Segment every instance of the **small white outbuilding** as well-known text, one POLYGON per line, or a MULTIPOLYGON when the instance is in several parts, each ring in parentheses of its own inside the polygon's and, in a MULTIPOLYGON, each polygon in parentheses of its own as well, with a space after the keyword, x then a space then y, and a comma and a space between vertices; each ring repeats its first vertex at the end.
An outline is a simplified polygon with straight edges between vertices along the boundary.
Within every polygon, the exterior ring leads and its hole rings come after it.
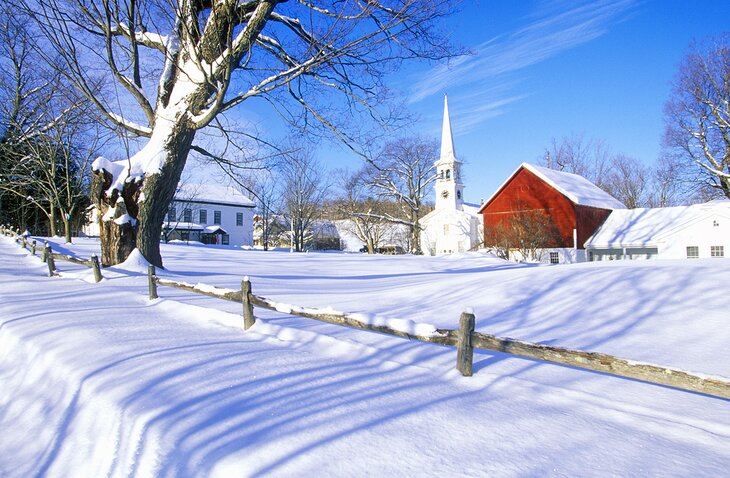
POLYGON ((606 220, 586 242, 585 246, 589 261, 628 259, 651 259, 655 258, 670 259, 725 257, 730 250, 730 200, 721 199, 694 205, 660 208, 619 209, 612 211, 606 220))

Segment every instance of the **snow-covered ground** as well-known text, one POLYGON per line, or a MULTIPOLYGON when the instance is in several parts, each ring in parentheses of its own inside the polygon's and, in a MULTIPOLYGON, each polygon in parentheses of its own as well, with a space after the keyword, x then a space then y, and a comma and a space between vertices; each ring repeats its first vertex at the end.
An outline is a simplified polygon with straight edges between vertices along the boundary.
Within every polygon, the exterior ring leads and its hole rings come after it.
MULTIPOLYGON (((89 269, 59 261, 62 278, 46 278, 46 266, 6 238, 0 237, 0 476, 679 476, 720 476, 730 467, 730 405, 729 401, 626 379, 494 353, 476 352, 474 377, 463 378, 454 370, 455 350, 331 325, 256 309, 258 323, 243 333, 240 305, 161 286, 159 299, 149 302, 141 262, 104 270, 105 280, 95 285, 89 269)), ((710 260, 598 263, 551 266, 517 265, 479 254, 422 257, 345 254, 294 254, 187 245, 163 245, 164 277, 236 289, 245 275, 251 279, 255 293, 283 303, 360 313, 384 320, 401 319, 455 329, 461 311, 473 307, 480 332, 600 352, 730 378, 730 299, 727 294, 730 260, 710 260)), ((92 240, 71 245, 55 244, 54 251, 70 250, 86 258, 99 249, 92 240)))

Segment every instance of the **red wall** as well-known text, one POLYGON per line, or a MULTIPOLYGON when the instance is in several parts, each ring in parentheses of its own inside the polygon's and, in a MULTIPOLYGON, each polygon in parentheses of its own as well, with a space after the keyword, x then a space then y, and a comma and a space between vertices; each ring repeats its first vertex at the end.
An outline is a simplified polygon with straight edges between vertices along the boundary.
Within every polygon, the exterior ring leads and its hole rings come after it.
POLYGON ((579 205, 576 206, 577 220, 577 230, 578 248, 583 249, 583 245, 594 233, 610 214, 611 210, 597 208, 579 205))
POLYGON ((559 231, 562 240, 558 247, 573 247, 573 229, 578 229, 578 247, 583 249, 583 244, 610 213, 610 210, 594 208, 576 205, 565 196, 553 188, 527 169, 521 168, 497 194, 492 200, 483 207, 482 211, 484 223, 485 237, 489 230, 499 224, 507 222, 521 211, 528 211, 541 210, 551 216, 559 231))

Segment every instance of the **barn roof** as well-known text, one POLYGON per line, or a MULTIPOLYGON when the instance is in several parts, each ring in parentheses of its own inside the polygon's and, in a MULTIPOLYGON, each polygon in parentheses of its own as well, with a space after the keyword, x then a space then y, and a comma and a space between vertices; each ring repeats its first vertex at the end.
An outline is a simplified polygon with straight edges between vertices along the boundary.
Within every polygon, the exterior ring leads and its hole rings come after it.
POLYGON ((481 207, 480 212, 499 194, 522 169, 530 171, 550 186, 565 196, 574 204, 604 209, 624 209, 625 205, 597 186, 580 175, 555 170, 526 163, 522 163, 514 172, 481 207))
POLYGON ((720 214, 730 219, 730 201, 726 200, 716 201, 701 204, 661 208, 643 208, 614 210, 594 234, 585 243, 585 248, 636 247, 653 245, 670 235, 712 215, 720 214))
POLYGON ((205 184, 196 184, 186 183, 178 186, 175 195, 175 201, 185 201, 249 207, 255 206, 255 203, 247 196, 235 188, 228 186, 205 184))

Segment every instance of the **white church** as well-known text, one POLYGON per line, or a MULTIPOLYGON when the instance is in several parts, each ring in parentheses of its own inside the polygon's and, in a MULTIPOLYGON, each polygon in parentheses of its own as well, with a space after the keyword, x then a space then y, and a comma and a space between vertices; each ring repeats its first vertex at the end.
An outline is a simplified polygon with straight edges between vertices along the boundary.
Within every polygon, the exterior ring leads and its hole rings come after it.
POLYGON ((478 213, 479 205, 464 203, 463 193, 464 187, 462 181, 461 170, 462 164, 456 157, 448 108, 448 98, 444 97, 444 110, 440 156, 435 165, 437 177, 435 184, 435 210, 422 218, 421 247, 424 254, 431 255, 454 253, 469 251, 483 242, 483 226, 482 217, 478 213))

